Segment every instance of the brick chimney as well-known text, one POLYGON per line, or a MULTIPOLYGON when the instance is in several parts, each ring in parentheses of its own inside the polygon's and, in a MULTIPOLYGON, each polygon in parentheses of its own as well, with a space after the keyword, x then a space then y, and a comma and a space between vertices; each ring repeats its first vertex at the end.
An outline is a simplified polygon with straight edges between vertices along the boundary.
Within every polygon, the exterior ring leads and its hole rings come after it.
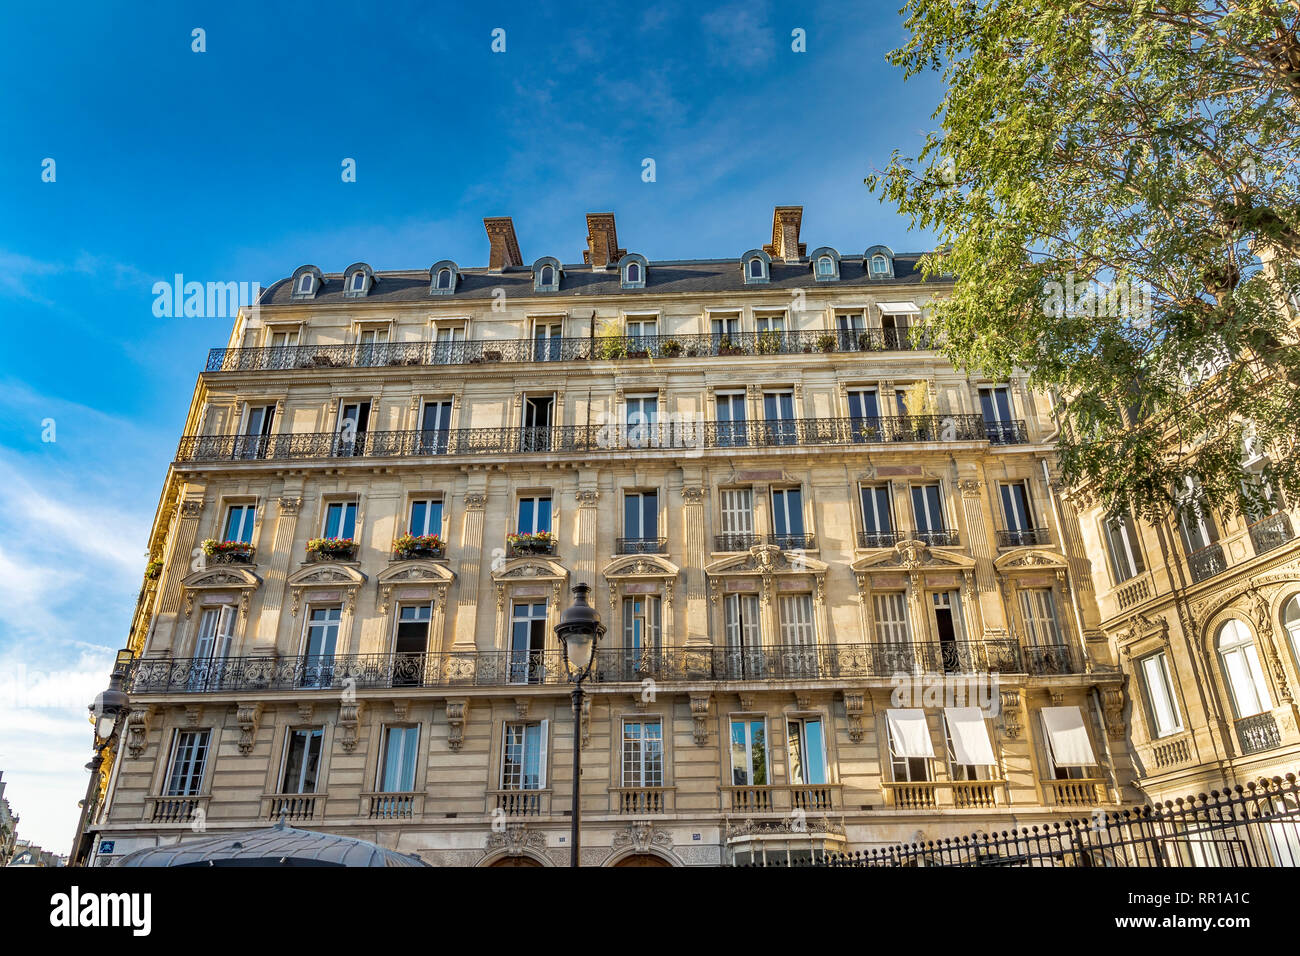
POLYGON ((800 260, 806 253, 806 244, 799 241, 802 213, 802 206, 778 206, 774 208, 771 244, 762 247, 772 258, 791 262, 800 260))
POLYGON ((613 213, 593 213, 586 216, 588 231, 587 241, 588 247, 584 252, 584 262, 590 264, 594 271, 603 270, 611 264, 616 263, 626 254, 626 249, 619 248, 616 234, 615 217, 613 213))
POLYGON ((523 265, 523 259, 520 251, 511 217, 496 217, 483 220, 490 242, 489 271, 499 272, 507 267, 523 265))

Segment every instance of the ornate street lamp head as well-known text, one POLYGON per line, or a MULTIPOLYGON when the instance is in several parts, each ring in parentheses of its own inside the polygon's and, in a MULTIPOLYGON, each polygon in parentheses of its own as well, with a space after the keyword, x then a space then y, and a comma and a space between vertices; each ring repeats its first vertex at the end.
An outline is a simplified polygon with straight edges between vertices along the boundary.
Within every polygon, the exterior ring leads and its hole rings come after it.
POLYGON ((132 652, 124 649, 117 653, 114 670, 111 675, 109 688, 99 694, 88 708, 95 720, 95 733, 98 741, 107 742, 112 736, 122 715, 126 712, 129 704, 129 697, 123 690, 127 667, 133 656, 132 652))
POLYGON ((555 630, 563 650, 565 664, 571 681, 581 683, 589 674, 594 660, 596 645, 606 629, 596 612, 586 598, 591 589, 584 582, 572 587, 575 602, 561 614, 560 621, 555 630))

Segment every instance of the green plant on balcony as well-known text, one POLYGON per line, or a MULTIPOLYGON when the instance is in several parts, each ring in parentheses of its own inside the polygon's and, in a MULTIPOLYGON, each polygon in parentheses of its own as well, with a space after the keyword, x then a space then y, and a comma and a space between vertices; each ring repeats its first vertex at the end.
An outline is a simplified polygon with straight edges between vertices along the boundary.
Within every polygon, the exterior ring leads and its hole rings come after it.
POLYGON ((836 344, 836 340, 834 336, 830 334, 823 334, 818 336, 815 343, 817 348, 823 352, 831 352, 835 350, 836 344))
POLYGON ((743 350, 738 346, 732 343, 729 337, 724 335, 718 340, 717 355, 737 355, 742 354, 743 350))
POLYGON ((660 352, 664 357, 676 357, 682 354, 683 348, 680 342, 675 339, 668 339, 661 344, 660 352))
POLYGON ((405 558, 411 558, 435 556, 441 554, 443 546, 440 536, 435 534, 423 535, 417 535, 406 533, 394 540, 393 549, 398 556, 405 558))
POLYGON ((201 549, 206 556, 231 561, 250 561, 255 548, 249 543, 237 541, 219 541, 215 539, 206 539, 201 544, 201 549))
POLYGON ((325 559, 329 560, 352 557, 356 552, 357 544, 353 538, 316 538, 308 541, 306 548, 308 554, 317 559, 325 559))
POLYGON ((539 532, 507 534, 507 542, 514 553, 548 553, 555 546, 555 538, 552 533, 544 531, 539 532))
POLYGON ((759 335, 757 342, 756 349, 759 354, 779 354, 781 346, 781 336, 779 332, 773 331, 765 331, 759 335))
POLYGON ((163 561, 159 558, 153 558, 147 564, 144 573, 145 580, 154 581, 160 577, 163 567, 163 561))

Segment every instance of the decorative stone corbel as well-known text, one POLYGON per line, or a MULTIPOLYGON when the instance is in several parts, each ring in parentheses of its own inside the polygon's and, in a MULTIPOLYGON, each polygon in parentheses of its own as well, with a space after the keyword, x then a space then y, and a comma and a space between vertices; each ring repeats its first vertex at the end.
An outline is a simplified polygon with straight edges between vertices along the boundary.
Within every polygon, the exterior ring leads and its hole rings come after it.
POLYGON ((256 734, 259 727, 264 705, 261 701, 250 703, 241 703, 237 705, 236 719, 240 729, 239 751, 243 754, 248 755, 254 750, 256 734))
POLYGON ((152 707, 134 709, 129 712, 127 720, 127 748, 131 757, 139 757, 147 745, 147 737, 151 718, 156 714, 156 707, 152 707))
POLYGON ((409 711, 410 701, 407 699, 393 699, 391 702, 395 720, 402 721, 406 721, 409 711))
POLYGON ((708 720, 711 698, 711 694, 697 694, 693 693, 689 695, 690 707, 693 719, 693 737, 695 745, 704 746, 708 741, 708 720))
POLYGON ((754 698, 752 694, 743 692, 738 695, 739 697, 741 711, 746 712, 754 711, 754 698))
POLYGON ((470 703, 468 699, 447 699, 445 707, 449 728, 448 743, 449 749, 454 752, 460 752, 464 739, 464 732, 468 717, 470 703))
POLYGON ((1124 704, 1124 695, 1121 688, 1103 688, 1101 692, 1102 704, 1109 738, 1114 741, 1123 741, 1126 735, 1122 720, 1124 704))
POLYGON ((280 515, 290 516, 294 516, 298 515, 302 502, 302 497, 283 496, 278 498, 278 507, 280 515))
POLYGON ((187 724, 192 727, 197 727, 201 721, 203 709, 201 705, 197 704, 185 704, 184 708, 187 724))
POLYGON ((1063 691, 1056 689, 1051 689, 1049 692, 1050 698, 1053 706, 1064 706, 1065 698, 1063 691))
POLYGON ((297 703, 297 708, 299 719, 306 724, 312 722, 314 718, 315 706, 314 702, 308 701, 301 701, 297 703))
POLYGON ((865 693, 853 691, 843 691, 842 695, 846 713, 847 727, 851 741, 855 743, 861 743, 865 736, 866 730, 864 721, 865 703, 865 693))
POLYGON ((1018 739, 1021 731, 1019 719, 1020 715, 1020 692, 1015 689, 1000 691, 1001 716, 1002 730, 1004 736, 1012 740, 1018 739))
POLYGON ((811 692, 806 690, 795 691, 795 699, 797 708, 802 711, 810 710, 812 703, 811 692))
POLYGON ((531 698, 527 697, 519 697, 514 700, 517 719, 522 720, 527 720, 531 702, 531 698))
POLYGON ((355 751, 359 738, 359 725, 364 709, 364 702, 354 699, 345 699, 340 705, 339 719, 340 743, 344 752, 349 754, 355 751))

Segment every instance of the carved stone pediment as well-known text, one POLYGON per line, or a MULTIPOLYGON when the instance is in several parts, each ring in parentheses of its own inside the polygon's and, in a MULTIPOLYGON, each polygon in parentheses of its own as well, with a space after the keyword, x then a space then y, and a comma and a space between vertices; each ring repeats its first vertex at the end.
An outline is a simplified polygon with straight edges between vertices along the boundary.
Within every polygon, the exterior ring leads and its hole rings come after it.
POLYGON ((357 593, 367 580, 367 576, 351 564, 333 563, 309 564, 288 576, 286 583, 292 596, 291 612, 295 617, 300 609, 303 593, 309 589, 324 589, 337 588, 346 595, 346 606, 349 611, 354 610, 357 593))
POLYGON ((893 549, 865 556, 854 562, 851 567, 854 572, 860 574, 883 572, 914 571, 918 570, 957 571, 972 569, 976 566, 974 560, 962 554, 948 551, 933 551, 924 542, 914 539, 904 539, 896 544, 893 549))
POLYGON ((671 561, 656 555, 633 555, 619 557, 609 563, 602 572, 606 579, 643 577, 647 576, 661 578, 666 577, 677 578, 681 569, 671 561))
POLYGON ((239 603, 241 612, 247 612, 250 593, 262 585, 261 580, 251 569, 233 566, 218 566, 191 573, 181 581, 184 595, 183 615, 188 616, 192 613, 197 592, 224 590, 239 590, 239 603))
POLYGON ((417 559, 396 563, 383 571, 376 577, 377 585, 378 608, 381 613, 387 613, 388 608, 394 588, 403 585, 423 585, 434 589, 439 604, 445 603, 447 587, 455 580, 455 574, 443 564, 430 560, 417 559))
POLYGON ((1037 549, 1015 549, 999 555, 994 561, 995 570, 1001 573, 1030 572, 1064 569, 1068 566, 1064 556, 1049 551, 1037 549))
POLYGON ((744 574, 778 574, 782 573, 801 574, 824 574, 828 567, 826 563, 801 553, 784 551, 775 545, 757 545, 744 554, 724 558, 706 565, 705 572, 709 576, 744 574))
POLYGON ((522 579, 563 580, 568 577, 568 571, 558 562, 550 559, 534 557, 517 558, 507 562, 500 570, 493 572, 493 577, 497 582, 512 581, 522 579))

